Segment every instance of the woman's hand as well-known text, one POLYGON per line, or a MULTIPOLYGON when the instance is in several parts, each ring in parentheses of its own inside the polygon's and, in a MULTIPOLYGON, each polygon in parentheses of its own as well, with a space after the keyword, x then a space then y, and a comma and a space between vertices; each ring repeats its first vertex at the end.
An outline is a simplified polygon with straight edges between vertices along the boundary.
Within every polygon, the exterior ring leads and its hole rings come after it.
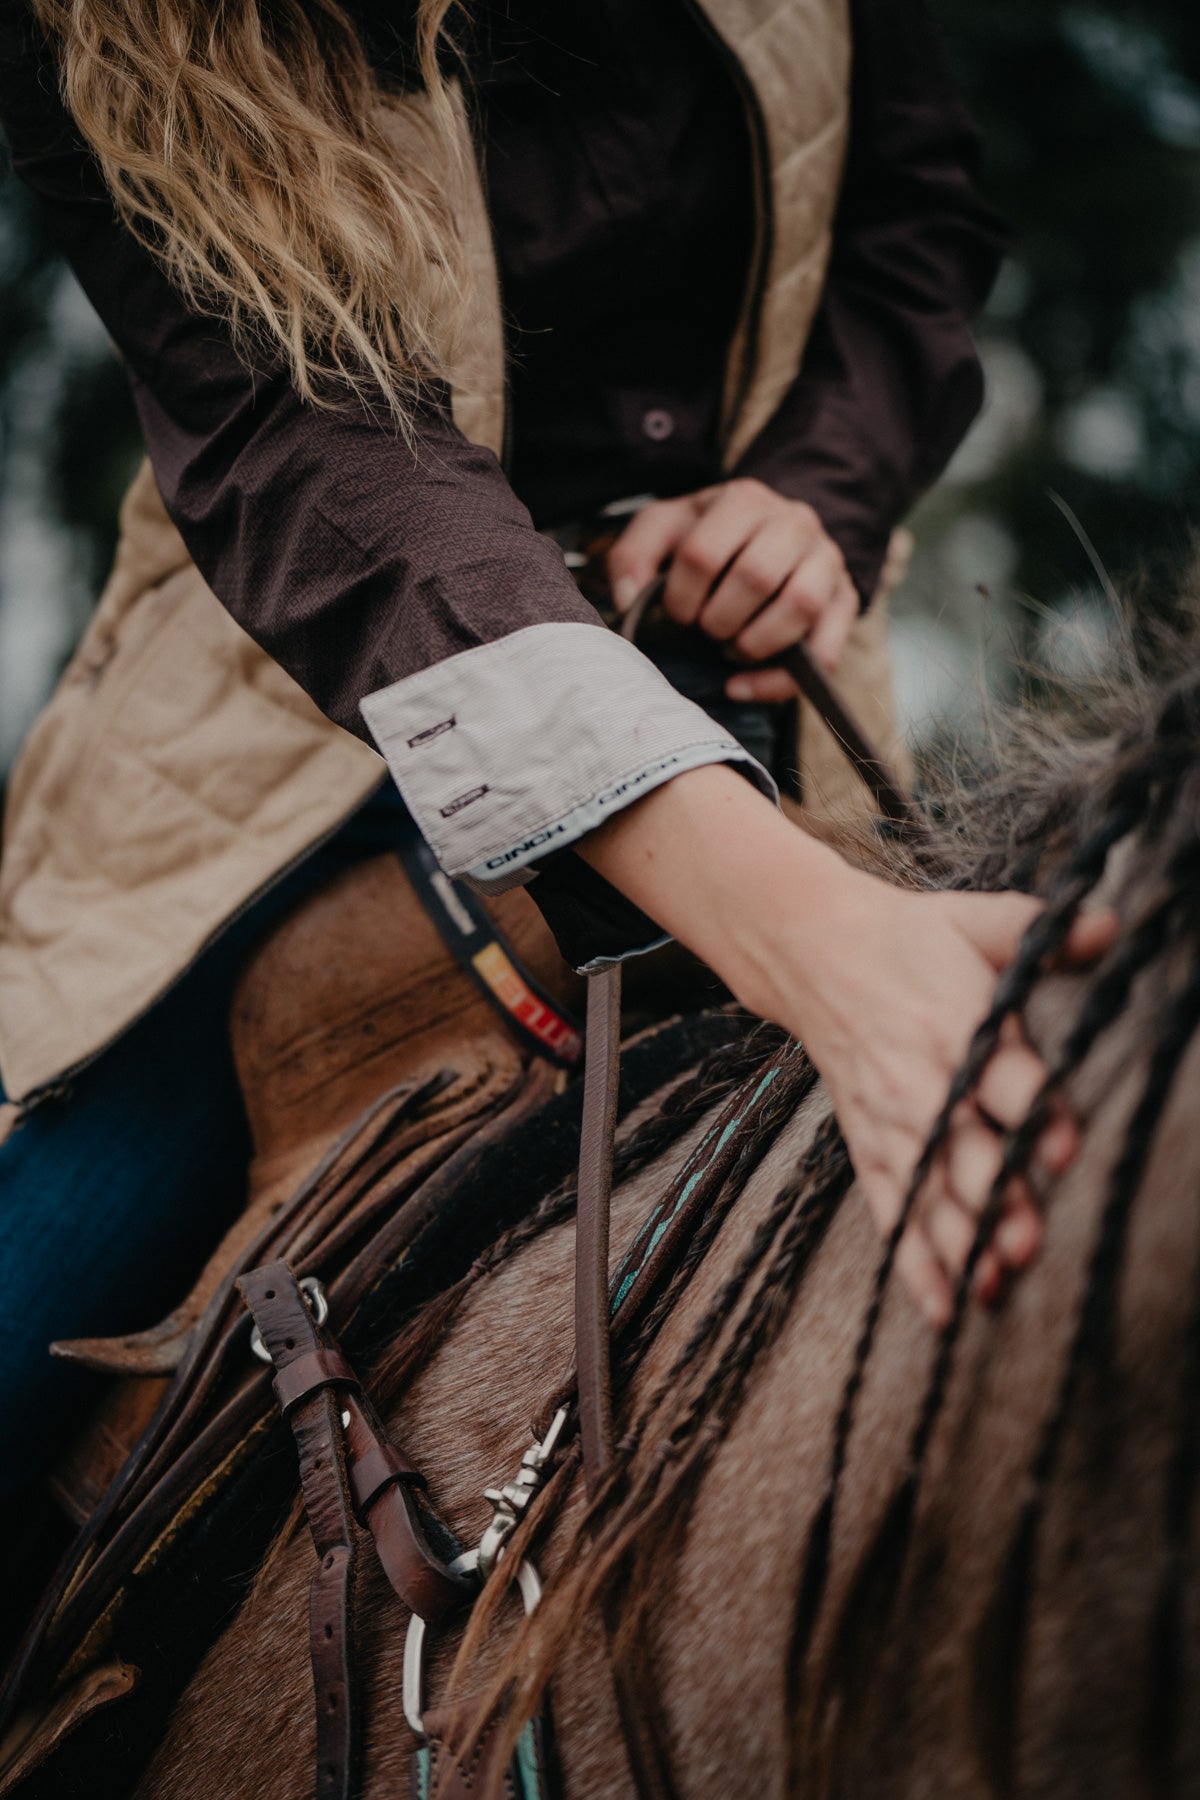
MULTIPOLYGON (((824 530, 816 512, 804 502, 788 500, 757 480, 743 477, 676 499, 651 502, 636 515, 608 554, 607 567, 617 610, 624 612, 667 562, 664 607, 680 623, 695 624, 750 663, 764 663, 803 638, 817 662, 833 672, 860 607, 839 548, 824 530)), ((742 670, 727 682, 728 695, 736 700, 785 701, 798 691, 790 676, 782 669, 742 670)))
MULTIPOLYGON (((773 976, 754 991, 772 1017, 794 1022, 829 1087, 862 1191, 881 1230, 889 1232, 897 1220, 920 1156, 976 1028, 989 1011, 997 977, 1013 960, 1025 930, 1040 910, 1040 903, 1020 894, 911 893, 869 878, 849 895, 814 955, 812 921, 800 927, 794 953, 776 944, 773 976)), ((1046 1078, 1046 1068, 1010 1018, 973 1094, 957 1108, 898 1254, 898 1268, 929 1318, 939 1325, 949 1317, 953 1280, 962 1269, 1003 1159, 1003 1133, 1023 1123, 1046 1078)), ((999 1293, 1006 1272, 1024 1268, 1041 1244, 1042 1220, 1026 1179, 1017 1179, 1005 1191, 1000 1224, 976 1268, 976 1291, 987 1300, 999 1293)), ((1078 1150, 1078 1128, 1060 1104, 1034 1147, 1033 1166, 1047 1176, 1061 1175, 1078 1150)), ((1065 962, 1088 961, 1108 946, 1116 926, 1110 915, 1094 913, 1078 920, 1063 949, 1065 962)))
MULTIPOLYGON (((705 960, 750 1009, 783 1025, 802 1041, 827 1083, 862 1191, 882 1232, 892 1228, 953 1077, 990 1005, 998 973, 1010 963, 1039 903, 1018 894, 912 893, 857 870, 789 822, 731 768, 713 765, 679 776, 580 842, 580 853, 616 886, 705 960)), ((901 1247, 898 1268, 929 1319, 942 1324, 1002 1158, 1002 1130, 1022 1123, 1047 1074, 1042 1062, 1010 1022, 972 1097, 956 1110, 901 1247)), ((977 1289, 985 1299, 1036 1253, 1041 1221, 1026 1182, 1014 1181, 1005 1195, 1003 1217, 977 1271, 977 1289)), ((1047 1173, 1060 1173, 1076 1154, 1077 1127, 1060 1107, 1039 1139, 1033 1158, 1047 1173)), ((1079 920, 1066 947, 1066 960, 1088 960, 1106 949, 1117 928, 1111 914, 1096 912, 1079 920)))

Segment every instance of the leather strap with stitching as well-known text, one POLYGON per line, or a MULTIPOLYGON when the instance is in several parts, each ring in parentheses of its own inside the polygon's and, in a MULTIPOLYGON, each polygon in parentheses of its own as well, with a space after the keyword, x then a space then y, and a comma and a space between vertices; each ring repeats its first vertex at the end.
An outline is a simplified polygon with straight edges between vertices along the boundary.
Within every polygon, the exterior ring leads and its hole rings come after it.
MULTIPOLYGON (((428 1543, 419 1510, 425 1480, 403 1452, 387 1441, 370 1402, 337 1344, 315 1325, 303 1293, 287 1265, 279 1261, 245 1275, 238 1283, 276 1367, 275 1395, 296 1436, 305 1506, 320 1561, 310 1591, 310 1645, 317 1719, 317 1800, 354 1800, 360 1735, 358 1697, 352 1684, 351 1627, 356 1554, 352 1511, 371 1532, 382 1567, 401 1602, 428 1622, 438 1622, 475 1594, 471 1577, 453 1573, 428 1543)), ((431 1714, 425 1748, 418 1756, 417 1793, 428 1793, 430 1777, 448 1800, 462 1799, 487 1782, 512 1800, 541 1800, 545 1775, 545 1722, 540 1719, 526 1728, 517 1754, 504 1772, 496 1766, 499 1720, 475 1735, 468 1706, 431 1714), (459 1762, 454 1745, 477 1735, 477 1747, 468 1765, 459 1762)))
POLYGON ((610 1459, 612 1423, 608 1275, 609 1230, 613 1155, 619 1081, 621 969, 618 964, 588 979, 587 1038, 576 1218, 575 1328, 579 1415, 585 1482, 589 1498, 595 1495, 610 1459))
POLYGON ((308 1521, 319 1561, 310 1588, 310 1645, 316 1706, 317 1757, 316 1800, 353 1800, 357 1777, 359 1724, 350 1627, 358 1556, 340 1416, 346 1389, 358 1384, 340 1356, 335 1364, 325 1352, 305 1298, 285 1264, 276 1262, 242 1276, 239 1285, 277 1370, 276 1384, 287 1381, 287 1415, 296 1440, 301 1482, 308 1521))

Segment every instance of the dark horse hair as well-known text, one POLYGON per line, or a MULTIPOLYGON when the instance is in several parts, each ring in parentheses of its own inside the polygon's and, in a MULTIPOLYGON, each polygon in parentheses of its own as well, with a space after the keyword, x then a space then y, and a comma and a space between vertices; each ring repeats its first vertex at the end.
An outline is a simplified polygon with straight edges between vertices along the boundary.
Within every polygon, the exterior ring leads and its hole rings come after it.
MULTIPOLYGON (((1127 673, 1080 721, 1077 703, 1069 731, 1059 716, 1039 730, 1018 724, 1019 759, 1001 757, 995 778, 940 800, 931 848, 904 856, 895 872, 910 883, 994 889, 1019 884, 1045 899, 956 1077, 880 1259, 832 1428, 825 1485, 810 1530, 794 1605, 787 1673, 788 1704, 808 1723, 804 1741, 853 1730, 855 1708, 881 1632, 905 1578, 929 1448, 946 1402, 976 1268, 1013 1177, 1025 1173, 1052 1100, 1127 1010, 1138 979, 1153 966, 1166 971, 1167 985, 1137 1098, 1108 1176, 1081 1297, 1055 1394, 1027 1473, 1026 1492, 976 1644, 975 1729, 993 1791, 1012 1789, 1021 1661, 1043 1512, 1084 1373, 1103 1365, 1131 1217, 1174 1079, 1200 1022, 1200 671, 1166 682, 1127 673), (1079 910, 1113 874, 1116 847, 1138 881, 1118 942, 1081 989, 1077 1011, 1027 1123, 1007 1137, 1003 1159, 932 1360, 898 1483, 834 1613, 829 1615, 829 1574, 849 1449, 901 1241, 956 1105, 973 1090, 1008 1018, 1019 1016, 1067 938, 1079 910), (818 1682, 807 1675, 818 1624, 831 1648, 818 1682), (979 847, 979 818, 992 822, 992 841, 979 847)), ((651 1696, 647 1623, 707 1468, 734 1419, 752 1372, 772 1345, 854 1176, 827 1103, 812 1140, 664 1376, 624 1413, 612 1474, 573 1532, 564 1570, 490 1683, 491 1700, 506 1703, 512 1734, 531 1712, 579 1618, 596 1605, 609 1621, 614 1652, 651 1696)), ((811 1064, 799 1049, 781 1058, 781 1034, 748 1021, 744 1034, 706 1061, 618 1151, 618 1181, 658 1159, 742 1086, 748 1094, 768 1059, 780 1060, 768 1105, 745 1131, 720 1205, 654 1310, 614 1348, 623 1392, 652 1335, 732 1204, 800 1105, 822 1105, 811 1064)), ((1200 1267, 1178 1387, 1178 1429, 1166 1486, 1164 1534, 1168 1552, 1154 1616, 1142 1751, 1147 1792, 1169 1792, 1183 1626, 1179 1589, 1200 1465, 1195 1385, 1200 1373, 1200 1267)), ((573 1191, 561 1189, 489 1251, 451 1295, 393 1346, 381 1375, 393 1392, 431 1352, 451 1313, 480 1278, 573 1208, 573 1191)), ((524 1523, 509 1564, 546 1528, 578 1472, 569 1457, 544 1502, 524 1523)), ((458 1659, 459 1674, 470 1664, 500 1604, 504 1582, 493 1581, 476 1607, 458 1659)), ((801 1791, 811 1771, 795 1766, 788 1791, 801 1791)), ((660 1784, 670 1793, 669 1761, 659 1746, 660 1784)))

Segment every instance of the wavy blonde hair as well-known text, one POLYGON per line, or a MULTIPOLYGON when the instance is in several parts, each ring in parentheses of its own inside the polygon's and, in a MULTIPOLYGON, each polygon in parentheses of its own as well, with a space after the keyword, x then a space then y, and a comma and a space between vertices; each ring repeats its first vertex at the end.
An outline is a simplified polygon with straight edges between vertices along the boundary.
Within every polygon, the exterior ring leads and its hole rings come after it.
POLYGON ((352 393, 405 429, 423 380, 446 373, 462 318, 464 283, 460 220, 468 162, 458 100, 439 67, 439 49, 452 0, 418 0, 416 57, 424 91, 400 101, 373 72, 355 27, 336 0, 34 0, 35 11, 57 48, 66 104, 99 163, 121 218, 153 253, 192 307, 225 319, 242 353, 283 359, 301 396, 320 405, 352 393))

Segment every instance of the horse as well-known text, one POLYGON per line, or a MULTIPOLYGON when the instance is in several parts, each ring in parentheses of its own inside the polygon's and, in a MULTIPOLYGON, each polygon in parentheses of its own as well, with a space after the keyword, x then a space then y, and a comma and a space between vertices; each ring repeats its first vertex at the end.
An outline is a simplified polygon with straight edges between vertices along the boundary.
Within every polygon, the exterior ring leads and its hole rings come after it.
MULTIPOLYGON (((801 1047, 749 1019, 727 1018, 721 1037, 629 1110, 618 1137, 612 1207, 615 1282, 661 1204, 718 1134, 723 1154, 702 1215, 650 1305, 614 1334, 617 1451, 600 1493, 586 1497, 570 1441, 469 1617, 434 1638, 425 1683, 439 1698, 470 1695, 474 1716, 501 1719, 507 1749, 549 1691, 562 1792, 597 1800, 634 1792, 613 1668, 637 1697, 662 1792, 699 1800, 732 1792, 978 1800, 1200 1794, 1200 1416, 1200 1133, 1200 667, 1166 679, 1130 672, 1117 688, 1013 730, 990 775, 941 795, 926 844, 860 843, 857 852, 908 883, 1031 890, 1045 901, 953 1087, 895 1231, 882 1247, 859 1197, 826 1092, 801 1047), (1013 1134, 944 1330, 927 1326, 893 1278, 897 1247, 942 1132, 1013 1014, 1046 1060, 1051 1079, 1028 1124, 1013 1134), (971 1304, 972 1276, 1012 1174, 1026 1171, 1047 1214, 1040 1257, 990 1311, 971 1304), (1079 907, 1096 897, 1117 910, 1120 935, 1095 970, 1065 975, 1052 966, 1079 907), (1053 1183, 1028 1166, 1040 1120, 1060 1093, 1082 1121, 1081 1154, 1053 1183), (527 1618, 513 1596, 519 1568, 535 1561, 545 1592, 527 1618)), ((368 1377, 373 1396, 460 1541, 477 1543, 492 1513, 482 1489, 514 1472, 570 1359, 574 1187, 551 1182, 442 1290, 387 1319, 368 1377)), ((285 1799, 309 1790, 315 1741, 306 1642, 312 1548, 295 1511, 184 1688, 130 1791, 138 1800, 285 1799)), ((406 1784, 415 1741, 402 1707, 405 1618, 369 1558, 355 1602, 357 1652, 365 1683, 364 1800, 380 1800, 406 1784)))

